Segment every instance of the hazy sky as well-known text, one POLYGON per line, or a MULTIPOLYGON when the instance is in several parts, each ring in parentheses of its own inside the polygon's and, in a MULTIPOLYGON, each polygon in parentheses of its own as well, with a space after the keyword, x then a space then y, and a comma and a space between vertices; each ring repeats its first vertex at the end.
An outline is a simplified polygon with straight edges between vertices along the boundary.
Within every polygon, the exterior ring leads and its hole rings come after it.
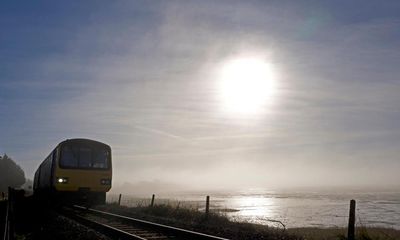
POLYGON ((18 162, 30 178, 39 164, 58 143, 69 138, 90 138, 108 143, 113 149, 114 183, 152 181, 203 188, 224 188, 365 185, 394 185, 400 181, 400 1, 97 1, 91 1, 3 1, 0 5, 0 153, 6 153, 18 162), (236 111, 224 101, 223 72, 229 62, 255 58, 269 67, 273 80, 269 95, 263 97, 252 111, 236 111))

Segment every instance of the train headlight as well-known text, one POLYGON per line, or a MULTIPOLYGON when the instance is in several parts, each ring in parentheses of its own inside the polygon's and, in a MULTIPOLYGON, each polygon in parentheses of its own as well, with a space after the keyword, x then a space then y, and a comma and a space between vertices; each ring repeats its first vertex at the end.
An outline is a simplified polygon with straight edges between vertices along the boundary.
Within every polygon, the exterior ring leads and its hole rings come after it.
POLYGON ((101 179, 100 181, 101 185, 111 185, 111 179, 101 179))
POLYGON ((57 177, 56 182, 62 184, 64 184, 68 183, 68 178, 64 177, 57 177))

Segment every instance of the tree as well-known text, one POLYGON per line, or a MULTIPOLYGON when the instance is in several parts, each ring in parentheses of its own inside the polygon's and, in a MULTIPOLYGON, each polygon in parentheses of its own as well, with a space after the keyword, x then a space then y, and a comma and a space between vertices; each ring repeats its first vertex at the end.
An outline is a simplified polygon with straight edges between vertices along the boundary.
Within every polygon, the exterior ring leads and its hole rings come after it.
POLYGON ((18 165, 10 158, 9 158, 5 153, 3 157, 0 156, 0 191, 4 191, 3 192, 7 191, 8 186, 9 187, 19 187, 23 184, 25 183, 25 176, 24 172, 19 165, 18 165))

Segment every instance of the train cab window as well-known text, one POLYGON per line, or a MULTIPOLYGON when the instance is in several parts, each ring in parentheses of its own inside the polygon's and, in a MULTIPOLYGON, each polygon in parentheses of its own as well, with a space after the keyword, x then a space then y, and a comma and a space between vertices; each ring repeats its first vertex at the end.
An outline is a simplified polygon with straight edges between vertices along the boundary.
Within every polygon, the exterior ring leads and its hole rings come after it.
POLYGON ((79 150, 79 167, 85 168, 89 168, 92 167, 92 149, 88 148, 84 148, 82 146, 79 150))
POLYGON ((88 169, 109 169, 110 152, 106 149, 87 146, 71 146, 67 145, 62 147, 60 160, 60 167, 65 168, 88 169))
POLYGON ((77 149, 73 149, 73 148, 69 146, 65 146, 62 150, 62 155, 60 163, 61 167, 74 168, 78 167, 78 163, 79 159, 78 158, 77 149))
POLYGON ((97 150, 93 159, 93 167, 96 168, 104 168, 104 169, 108 168, 108 166, 109 152, 106 150, 97 150))

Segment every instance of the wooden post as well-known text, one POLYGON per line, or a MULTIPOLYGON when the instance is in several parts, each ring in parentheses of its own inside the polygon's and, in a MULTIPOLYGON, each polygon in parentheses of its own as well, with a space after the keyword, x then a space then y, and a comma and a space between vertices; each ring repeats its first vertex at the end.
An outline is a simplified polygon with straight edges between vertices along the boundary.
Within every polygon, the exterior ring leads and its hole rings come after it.
POLYGON ((151 207, 153 207, 154 206, 155 194, 152 195, 151 203, 151 207))
POLYGON ((349 219, 348 228, 348 240, 354 240, 355 238, 355 212, 356 202, 355 200, 351 200, 350 203, 349 219))
POLYGON ((122 194, 119 194, 118 204, 120 207, 121 203, 122 194))
POLYGON ((13 190, 10 186, 8 189, 9 193, 9 197, 8 201, 9 205, 10 203, 9 208, 10 213, 9 218, 9 239, 15 239, 14 232, 15 230, 14 225, 15 213, 14 209, 15 203, 15 199, 14 188, 13 190))
POLYGON ((15 218, 14 214, 14 205, 15 201, 13 189, 10 187, 8 187, 8 198, 7 207, 5 231, 4 235, 4 239, 10 240, 14 240, 15 238, 15 231, 14 222, 15 218))
POLYGON ((206 207, 205 211, 207 218, 209 214, 209 208, 210 196, 206 196, 206 207))

